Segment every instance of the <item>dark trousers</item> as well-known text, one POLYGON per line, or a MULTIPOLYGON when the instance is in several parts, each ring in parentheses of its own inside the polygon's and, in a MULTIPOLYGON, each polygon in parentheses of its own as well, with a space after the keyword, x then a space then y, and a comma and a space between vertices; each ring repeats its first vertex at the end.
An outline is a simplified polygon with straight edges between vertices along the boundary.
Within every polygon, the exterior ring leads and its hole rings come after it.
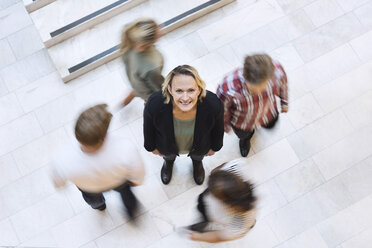
MULTIPOLYGON (((125 182, 125 183, 113 189, 114 190, 120 193, 123 202, 128 211, 129 215, 130 215, 134 212, 137 205, 137 200, 135 196, 131 190, 131 187, 129 182, 125 182)), ((98 209, 104 205, 105 203, 105 199, 103 195, 103 193, 90 193, 82 190, 78 188, 82 193, 82 195, 85 201, 94 209, 98 209)))
MULTIPOLYGON (((175 154, 168 154, 170 155, 165 155, 163 156, 164 160, 170 161, 174 161, 175 160, 177 155, 175 154)), ((190 156, 192 160, 201 161, 203 160, 204 156, 205 155, 199 155, 191 154, 190 156)))
MULTIPOLYGON (((256 130, 249 131, 249 130, 247 131, 239 129, 233 126, 232 127, 234 132, 238 137, 239 139, 243 140, 248 141, 252 138, 255 131, 256 130)), ((262 128, 270 129, 274 127, 279 117, 279 115, 277 115, 273 120, 266 125, 261 127, 264 127, 262 128)))
POLYGON ((202 220, 199 222, 188 227, 188 229, 193 230, 191 231, 201 232, 199 233, 205 232, 205 227, 206 227, 208 223, 208 219, 206 211, 206 208, 204 200, 205 195, 208 193, 208 189, 207 188, 204 192, 199 195, 198 199, 198 203, 197 208, 202 217, 202 220))

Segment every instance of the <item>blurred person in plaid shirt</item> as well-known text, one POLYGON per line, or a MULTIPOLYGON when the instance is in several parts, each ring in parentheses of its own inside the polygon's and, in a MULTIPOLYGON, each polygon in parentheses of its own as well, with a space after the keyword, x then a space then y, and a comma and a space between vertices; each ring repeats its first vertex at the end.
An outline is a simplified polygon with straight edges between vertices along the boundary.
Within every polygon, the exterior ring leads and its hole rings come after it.
POLYGON ((244 61, 244 67, 237 69, 225 77, 217 89, 217 95, 224 104, 224 128, 226 133, 230 132, 231 128, 239 138, 239 144, 241 155, 245 158, 248 154, 251 146, 250 142, 255 130, 260 127, 269 128, 273 128, 278 119, 279 115, 275 96, 280 97, 281 109, 282 114, 288 112, 288 97, 287 76, 281 64, 273 60, 268 54, 256 54, 251 56, 247 56, 244 61))

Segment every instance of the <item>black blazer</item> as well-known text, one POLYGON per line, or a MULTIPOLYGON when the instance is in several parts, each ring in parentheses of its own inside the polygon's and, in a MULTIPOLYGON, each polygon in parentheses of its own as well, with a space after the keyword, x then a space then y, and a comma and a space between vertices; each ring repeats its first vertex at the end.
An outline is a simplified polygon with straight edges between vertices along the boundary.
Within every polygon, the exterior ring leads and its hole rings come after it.
MULTIPOLYGON (((164 101, 165 99, 160 90, 149 97, 144 110, 144 146, 147 151, 152 151, 156 149, 162 154, 166 155, 179 153, 175 138, 174 131, 172 102, 165 104, 164 101)), ((215 94, 209 91, 208 90, 206 96, 202 102, 197 102, 197 110, 195 124, 193 145, 189 154, 204 155, 211 149, 214 151, 220 150, 223 144, 224 126, 224 111, 223 104, 215 94)))

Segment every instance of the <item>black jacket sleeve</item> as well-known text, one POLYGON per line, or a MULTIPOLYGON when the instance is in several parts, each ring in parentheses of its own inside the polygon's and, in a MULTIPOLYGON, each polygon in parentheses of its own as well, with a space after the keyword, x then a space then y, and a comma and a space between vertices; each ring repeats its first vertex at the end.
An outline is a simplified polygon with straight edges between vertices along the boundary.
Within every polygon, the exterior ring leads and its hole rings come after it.
POLYGON ((211 133, 211 147, 213 151, 218 151, 222 148, 223 144, 224 128, 224 108, 222 103, 219 99, 218 102, 219 106, 215 121, 214 126, 211 133))

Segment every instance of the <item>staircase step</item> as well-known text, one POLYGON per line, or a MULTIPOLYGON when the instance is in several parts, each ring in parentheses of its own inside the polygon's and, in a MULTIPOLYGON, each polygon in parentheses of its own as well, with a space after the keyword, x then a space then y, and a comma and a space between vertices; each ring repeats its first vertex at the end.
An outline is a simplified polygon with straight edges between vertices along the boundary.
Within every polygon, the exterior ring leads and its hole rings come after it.
POLYGON ((125 24, 130 22, 139 17, 152 17, 159 23, 163 25, 163 32, 167 33, 207 14, 235 0, 190 0, 186 1, 182 0, 149 0, 106 21, 100 24, 48 49, 49 53, 57 68, 63 81, 67 82, 96 68, 120 56, 119 48, 121 32, 125 24))
POLYGON ((79 33, 107 20, 108 19, 147 0, 78 0, 80 1, 72 0, 59 0, 39 10, 32 13, 31 16, 37 28, 46 47, 50 47, 78 34, 79 33))
POLYGON ((29 14, 39 9, 52 3, 56 1, 57 0, 23 0, 25 7, 29 14))

